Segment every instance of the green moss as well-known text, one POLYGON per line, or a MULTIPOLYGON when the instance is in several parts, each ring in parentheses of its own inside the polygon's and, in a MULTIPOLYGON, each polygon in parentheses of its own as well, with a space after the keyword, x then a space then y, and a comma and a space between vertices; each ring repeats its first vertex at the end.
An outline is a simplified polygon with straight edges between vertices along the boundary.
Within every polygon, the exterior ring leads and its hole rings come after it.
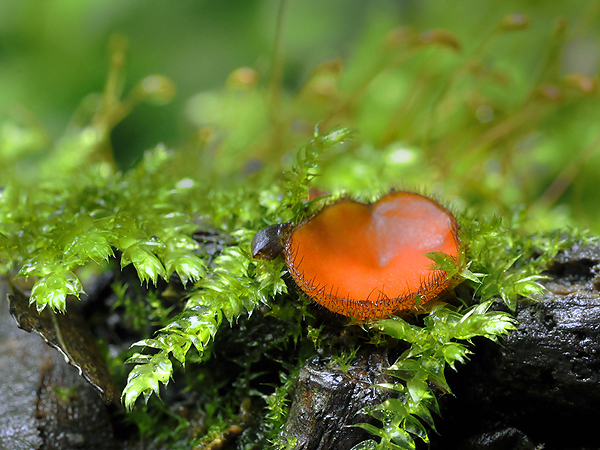
MULTIPOLYGON (((391 30, 384 40, 366 39, 363 58, 372 53, 372 61, 357 60, 346 70, 332 63, 311 76, 301 94, 275 118, 267 119, 265 89, 258 85, 236 90, 230 87, 190 105, 201 118, 208 100, 223 112, 211 122, 198 125, 195 142, 176 151, 160 146, 146 152, 140 162, 128 172, 117 171, 107 146, 110 131, 139 92, 118 101, 108 87, 104 98, 114 100, 84 128, 69 132, 53 146, 53 152, 38 163, 35 181, 10 177, 0 194, 0 263, 3 272, 20 277, 35 277, 31 298, 39 310, 65 311, 67 296, 82 296, 90 266, 99 271, 117 263, 119 269, 136 273, 112 285, 118 299, 114 307, 125 311, 127 329, 139 337, 130 353, 113 358, 113 367, 132 364, 121 399, 143 435, 184 446, 224 439, 235 424, 241 439, 251 439, 280 448, 291 445, 282 434, 297 368, 313 354, 324 354, 342 370, 350 364, 358 348, 403 341, 407 348, 388 370, 396 381, 378 387, 394 391, 397 396, 367 410, 382 426, 360 424, 377 438, 358 445, 354 450, 415 448, 415 438, 427 442, 439 407, 430 385, 451 393, 444 374, 448 367, 456 370, 470 355, 469 342, 478 335, 495 341, 515 327, 512 316, 489 309, 494 301, 503 302, 513 311, 521 298, 534 298, 542 292, 543 271, 559 251, 587 238, 585 233, 565 228, 549 196, 542 196, 551 180, 564 180, 556 169, 542 181, 531 175, 541 160, 546 168, 563 165, 560 155, 548 155, 546 149, 556 147, 553 131, 569 141, 574 129, 563 123, 564 114, 588 110, 592 98, 568 90, 567 79, 530 79, 528 70, 516 67, 518 88, 504 89, 497 79, 511 75, 488 66, 484 57, 487 45, 516 30, 500 23, 474 53, 457 52, 458 38, 451 33, 425 36, 412 30, 391 30), (396 317, 347 326, 350 343, 341 344, 331 337, 341 333, 338 326, 319 320, 305 297, 286 284, 286 269, 282 260, 260 261, 252 259, 249 246, 255 233, 265 226, 291 221, 297 223, 341 195, 370 201, 393 187, 425 191, 439 197, 458 214, 464 259, 457 265, 440 253, 430 255, 434 263, 454 277, 469 298, 450 297, 448 305, 435 307, 428 315, 411 321, 396 317), (204 418, 200 425, 176 415, 156 399, 175 379, 188 393, 202 391, 197 408, 204 418), (553 102, 539 92, 541 83, 554 83, 569 96, 568 105, 553 102), (241 426, 245 414, 238 410, 247 397, 252 400, 259 423, 241 426), (494 120, 476 115, 481 106, 493 108, 494 120), (213 240, 192 239, 195 231, 213 240), (258 384, 267 365, 270 377, 258 384), (549 130, 559 121, 567 130, 549 130), (235 349, 244 348, 247 358, 236 354, 235 349), (531 212, 536 212, 539 223, 531 222, 531 212), (196 425, 197 435, 184 434, 196 425), (178 436, 167 437, 174 426, 178 436)), ((16 167, 17 145, 10 153, 9 167, 16 167)))

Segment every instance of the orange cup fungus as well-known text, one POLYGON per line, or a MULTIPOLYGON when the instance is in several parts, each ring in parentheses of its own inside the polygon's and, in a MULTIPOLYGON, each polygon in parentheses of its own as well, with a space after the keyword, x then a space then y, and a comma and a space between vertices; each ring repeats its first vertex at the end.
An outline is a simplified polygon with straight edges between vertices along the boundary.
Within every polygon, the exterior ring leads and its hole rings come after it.
POLYGON ((451 286, 452 281, 444 270, 432 270, 433 261, 425 255, 429 252, 442 252, 459 261, 460 247, 457 222, 451 212, 430 198, 411 192, 392 192, 371 205, 349 200, 342 200, 327 207, 289 231, 289 224, 275 226, 273 230, 282 235, 280 240, 289 272, 296 283, 305 294, 331 311, 359 319, 380 318, 402 311, 412 310, 435 298, 451 286))

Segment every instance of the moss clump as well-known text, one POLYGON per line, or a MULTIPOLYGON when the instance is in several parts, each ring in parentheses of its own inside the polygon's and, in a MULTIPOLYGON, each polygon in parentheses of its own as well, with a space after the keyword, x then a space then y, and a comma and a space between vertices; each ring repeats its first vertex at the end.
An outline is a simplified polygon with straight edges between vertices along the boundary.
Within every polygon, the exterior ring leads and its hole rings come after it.
POLYGON ((190 144, 174 152, 161 145, 147 152, 132 170, 119 172, 112 161, 108 137, 111 129, 132 102, 117 100, 109 82, 98 113, 85 127, 57 142, 35 181, 11 178, 0 193, 0 261, 3 272, 19 277, 35 277, 30 300, 41 310, 65 311, 67 297, 83 295, 90 271, 135 269, 136 282, 153 292, 130 297, 124 283, 114 284, 120 299, 117 305, 132 315, 128 328, 136 337, 135 350, 112 356, 113 369, 125 362, 132 364, 121 399, 142 432, 157 438, 178 441, 182 448, 229 438, 286 446, 281 434, 294 372, 314 352, 325 353, 344 366, 358 347, 404 341, 408 347, 389 369, 397 381, 380 387, 394 391, 398 396, 368 410, 383 426, 360 425, 379 439, 364 442, 354 449, 415 448, 415 437, 427 442, 437 405, 431 385, 450 393, 443 372, 468 358, 468 343, 478 335, 495 340, 515 327, 510 314, 489 310, 492 301, 502 301, 512 310, 520 297, 533 298, 543 290, 539 282, 545 267, 559 251, 586 236, 574 230, 533 232, 526 213, 530 207, 540 213, 544 231, 557 225, 555 212, 535 201, 549 181, 524 190, 522 180, 537 163, 537 155, 554 143, 547 135, 551 122, 566 114, 564 104, 549 99, 551 81, 569 95, 569 108, 585 107, 587 93, 567 90, 567 80, 538 80, 507 93, 484 61, 485 46, 511 32, 526 29, 527 22, 512 16, 501 22, 477 50, 463 56, 459 38, 449 31, 422 34, 411 30, 392 30, 374 46, 373 58, 343 70, 340 64, 323 65, 309 80, 295 102, 280 107, 286 113, 266 118, 266 90, 259 82, 244 87, 228 86, 210 100, 227 107, 209 123, 200 125, 190 144), (435 307, 427 316, 410 321, 395 317, 353 325, 352 345, 333 345, 330 339, 339 329, 323 320, 309 302, 287 284, 283 260, 259 261, 252 258, 250 244, 257 230, 279 223, 301 221, 327 202, 345 196, 369 201, 396 187, 425 188, 446 200, 458 214, 465 261, 459 265, 439 254, 429 255, 436 265, 462 284, 446 305, 435 307), (172 379, 186 392, 200 418, 175 416, 169 408, 167 385, 172 379), (172 418, 182 432, 174 437, 159 425, 164 417, 172 418), (232 121, 234 111, 250 111, 255 105, 261 119, 255 122, 251 113, 232 121), (245 359, 231 349, 242 348, 253 349, 245 359), (538 146, 530 139, 538 133, 546 136, 538 146), (176 299, 167 301, 167 290, 177 291, 176 299), (153 400, 162 391, 166 407, 153 400), (523 145, 530 149, 526 160, 521 162, 523 145), (248 416, 261 417, 249 424, 248 416))

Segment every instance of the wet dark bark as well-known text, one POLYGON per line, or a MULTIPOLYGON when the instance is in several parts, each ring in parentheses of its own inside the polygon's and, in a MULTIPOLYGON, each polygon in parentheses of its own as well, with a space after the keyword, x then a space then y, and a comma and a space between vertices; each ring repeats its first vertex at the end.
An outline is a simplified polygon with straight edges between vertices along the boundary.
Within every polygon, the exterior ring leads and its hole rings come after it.
POLYGON ((293 396, 293 402, 285 429, 285 435, 288 440, 296 439, 296 443, 292 448, 296 450, 348 450, 360 442, 371 437, 365 430, 347 425, 362 423, 375 423, 374 419, 366 414, 359 412, 362 408, 379 404, 389 397, 389 393, 373 386, 378 383, 391 382, 390 377, 385 375, 385 369, 389 366, 386 351, 379 351, 374 353, 364 353, 358 357, 351 367, 346 370, 329 366, 330 360, 317 357, 303 366, 299 372, 293 396))
POLYGON ((519 431, 531 443, 521 448, 531 448, 543 444, 546 450, 598 448, 600 441, 596 432, 597 423, 600 418, 600 277, 600 248, 576 246, 558 257, 547 273, 550 279, 545 282, 548 290, 538 302, 525 302, 518 305, 516 317, 519 322, 518 330, 507 337, 500 346, 484 341, 478 342, 472 361, 447 377, 456 397, 443 398, 444 420, 440 422, 439 430, 442 438, 432 445, 432 449, 453 448, 477 449, 516 448, 509 446, 490 446, 490 440, 485 444, 476 444, 479 437, 511 429, 519 431))
POLYGON ((3 298, 0 308, 0 449, 21 450, 84 449, 118 449, 106 405, 91 385, 81 376, 76 368, 68 364, 60 353, 48 346, 35 334, 18 329, 13 318, 9 316, 6 302, 3 298))
MULTIPOLYGON (((596 431, 600 411, 600 247, 575 247, 559 256, 548 272, 547 292, 538 302, 521 302, 517 309, 518 329, 498 345, 483 339, 477 341, 471 361, 446 374, 454 395, 439 396, 442 418, 435 418, 438 434, 430 431, 431 449, 493 450, 514 449, 576 450, 597 449, 600 441, 596 431)), ((102 400, 57 351, 48 347, 36 336, 17 329, 3 300, 0 313, 0 447, 18 450, 48 448, 119 448, 102 400)), ((371 437, 364 430, 346 425, 375 420, 364 414, 357 414, 363 407, 382 403, 388 394, 373 387, 377 383, 386 382, 385 368, 389 365, 386 352, 371 349, 371 353, 361 352, 348 370, 337 369, 327 358, 317 358, 305 363, 297 378, 289 420, 285 428, 286 437, 297 440, 296 449, 349 449, 358 442, 371 437)))
MULTIPOLYGON (((447 376, 454 395, 439 396, 442 418, 436 418, 437 433, 430 431, 431 449, 496 450, 581 450, 597 448, 600 442, 596 431, 600 410, 600 247, 575 247, 561 254, 548 270, 547 291, 539 301, 519 303, 516 313, 519 328, 503 340, 501 345, 482 339, 477 341, 471 361, 457 368, 457 372, 448 371, 447 376)), ((315 362, 307 363, 301 371, 287 428, 289 434, 298 438, 297 450, 350 449, 352 444, 368 437, 361 429, 344 427, 361 407, 382 402, 377 394, 363 395, 369 391, 369 380, 375 380, 382 366, 363 363, 361 377, 345 376, 315 362)))

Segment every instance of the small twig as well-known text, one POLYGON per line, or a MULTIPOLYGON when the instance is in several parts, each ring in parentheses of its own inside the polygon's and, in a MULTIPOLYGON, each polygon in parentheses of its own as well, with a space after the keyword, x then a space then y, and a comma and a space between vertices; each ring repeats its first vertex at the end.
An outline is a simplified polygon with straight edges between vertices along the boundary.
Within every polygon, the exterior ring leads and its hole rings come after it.
POLYGON ((283 64, 283 53, 282 49, 283 45, 283 41, 282 37, 284 16, 287 0, 280 0, 277 18, 277 22, 275 35, 269 86, 271 113, 272 118, 274 119, 278 116, 280 105, 280 91, 282 82, 283 64))

